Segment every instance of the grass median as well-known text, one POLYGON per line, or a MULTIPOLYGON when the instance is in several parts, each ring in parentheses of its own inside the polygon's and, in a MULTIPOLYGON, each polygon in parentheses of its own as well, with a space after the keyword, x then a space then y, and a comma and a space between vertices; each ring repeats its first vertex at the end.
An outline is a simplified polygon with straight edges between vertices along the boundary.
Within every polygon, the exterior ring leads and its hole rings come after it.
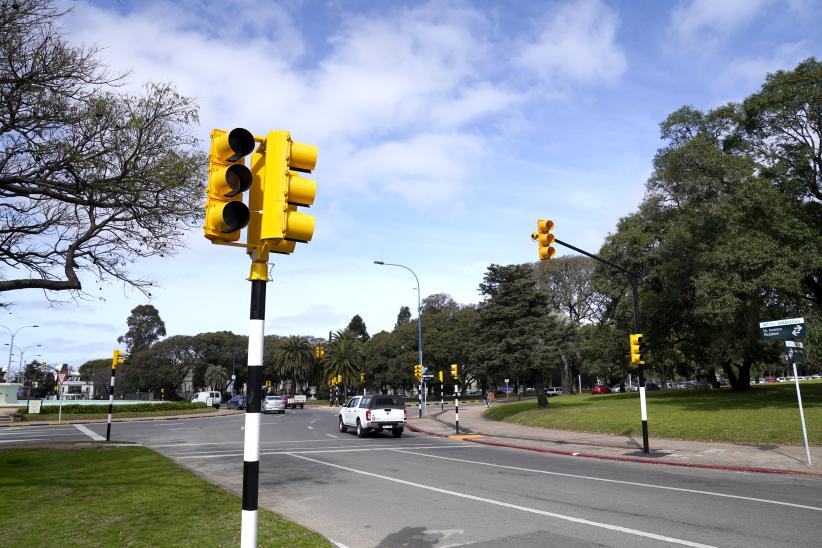
MULTIPOLYGON (((6 526, 0 528, 0 546, 30 547, 56 546, 237 546, 240 542, 241 499, 185 470, 166 457, 143 447, 116 447, 85 444, 36 448, 0 449, 0 514, 6 526)), ((258 514, 258 546, 332 546, 322 536, 268 511, 260 510, 258 514)))
MULTIPOLYGON (((690 440, 743 443, 803 444, 802 432, 794 384, 781 383, 776 385, 754 385, 749 392, 738 393, 725 389, 702 392, 689 390, 672 390, 647 392, 648 419, 650 435, 657 437, 690 440)), ((484 413, 487 418, 546 428, 631 435, 641 435, 640 405, 638 392, 622 394, 562 396, 550 398, 549 409, 538 409, 535 399, 493 407, 484 413)), ((805 382, 800 385, 809 441, 813 445, 822 445, 822 382, 805 382)))

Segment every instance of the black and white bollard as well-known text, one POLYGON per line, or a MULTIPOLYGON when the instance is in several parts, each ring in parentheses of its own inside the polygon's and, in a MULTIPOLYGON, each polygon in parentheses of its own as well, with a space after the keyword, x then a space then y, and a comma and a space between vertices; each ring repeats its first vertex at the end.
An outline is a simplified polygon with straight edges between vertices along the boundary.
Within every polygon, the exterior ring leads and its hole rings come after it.
POLYGON ((114 350, 112 362, 110 382, 109 401, 106 435, 106 441, 110 441, 110 440, 113 406, 113 400, 116 371, 116 366, 122 361, 122 355, 119 350, 114 350))
POLYGON ((455 384, 455 388, 454 392, 455 396, 455 418, 456 434, 459 435, 459 394, 458 385, 455 384))

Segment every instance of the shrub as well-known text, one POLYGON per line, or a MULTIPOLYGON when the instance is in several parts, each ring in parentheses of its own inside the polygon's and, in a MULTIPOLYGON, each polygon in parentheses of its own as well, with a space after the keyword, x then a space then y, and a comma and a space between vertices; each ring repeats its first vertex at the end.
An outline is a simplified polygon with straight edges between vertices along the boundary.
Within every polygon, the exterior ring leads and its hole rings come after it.
MULTIPOLYGON (((155 411, 178 410, 183 410, 205 408, 206 404, 202 402, 191 403, 187 402, 154 402, 156 403, 113 405, 112 414, 125 413, 135 413, 155 411)), ((63 404, 62 409, 63 414, 107 414, 108 410, 108 404, 97 404, 91 405, 75 404, 63 404)), ((60 405, 41 406, 41 415, 58 414, 60 405)), ((25 413, 27 408, 23 407, 18 409, 18 413, 25 413)))

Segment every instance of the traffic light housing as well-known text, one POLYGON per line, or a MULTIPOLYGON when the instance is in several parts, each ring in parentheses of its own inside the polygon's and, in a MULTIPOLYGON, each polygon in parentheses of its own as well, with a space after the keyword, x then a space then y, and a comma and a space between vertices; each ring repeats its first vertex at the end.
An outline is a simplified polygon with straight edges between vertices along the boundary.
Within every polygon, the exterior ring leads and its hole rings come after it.
POLYGON ((244 203, 242 194, 251 188, 253 180, 251 172, 245 164, 245 157, 253 151, 255 146, 254 136, 245 128, 235 128, 229 131, 213 129, 211 135, 211 145, 209 159, 208 180, 205 211, 204 236, 214 243, 231 242, 239 240, 241 230, 249 224, 250 216, 249 207, 244 203))
POLYGON ((539 219, 537 222, 537 232, 532 233, 532 239, 538 242, 538 255, 540 260, 546 260, 550 259, 555 255, 556 251, 553 245, 556 237, 550 232, 554 229, 554 224, 552 220, 547 220, 539 219))
POLYGON ((248 245, 259 245, 261 241, 267 241, 269 251, 288 254, 294 251, 296 242, 307 242, 312 239, 314 228, 314 217, 297 211, 298 206, 312 206, 316 193, 316 182, 300 176, 300 173, 309 173, 315 168, 318 152, 317 147, 293 141, 288 131, 270 131, 265 139, 252 156, 251 165, 253 184, 249 199, 249 206, 253 214, 250 219, 248 245))
POLYGON ((443 371, 438 371, 438 378, 441 384, 443 382, 444 378, 443 371))
POLYGON ((451 364, 450 368, 451 370, 451 377, 454 379, 458 379, 458 364, 451 364))
POLYGON ((366 377, 364 372, 360 372, 359 379, 361 383, 364 383, 366 377))
POLYGON ((646 357, 644 353, 645 352, 643 338, 643 334, 631 334, 630 337, 631 363, 635 365, 644 365, 646 357))
POLYGON ((342 382, 342 376, 343 375, 339 374, 336 376, 336 380, 337 384, 341 384, 342 382))
POLYGON ((113 369, 120 365, 124 363, 125 355, 124 353, 117 349, 113 350, 112 365, 113 369))
POLYGON ((325 347, 321 345, 316 345, 313 350, 313 355, 315 359, 320 359, 324 358, 325 354, 325 347))
POLYGON ((415 377, 418 381, 422 379, 423 375, 423 369, 422 365, 418 364, 414 366, 414 375, 415 377))

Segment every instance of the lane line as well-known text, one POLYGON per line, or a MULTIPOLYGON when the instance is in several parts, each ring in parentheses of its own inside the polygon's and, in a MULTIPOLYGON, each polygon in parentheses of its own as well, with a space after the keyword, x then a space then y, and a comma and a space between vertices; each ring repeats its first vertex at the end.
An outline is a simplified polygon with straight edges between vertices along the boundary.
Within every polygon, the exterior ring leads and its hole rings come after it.
POLYGON ((339 439, 339 436, 337 436, 333 434, 325 433, 325 435, 335 439, 339 439))
POLYGON ((292 453, 293 457, 354 473, 381 479, 443 494, 526 512, 550 517, 579 524, 600 528, 671 543, 698 548, 716 548, 714 546, 657 534, 626 527, 599 522, 573 516, 551 512, 461 492, 448 490, 428 485, 386 476, 374 473, 322 461, 301 455, 292 453))
MULTIPOLYGON (((289 450, 260 452, 260 455, 286 455, 309 454, 342 453, 372 451, 391 451, 391 448, 369 447, 359 447, 348 449, 329 449, 325 450, 319 449, 299 451, 289 450)), ((232 453, 195 455, 181 454, 174 454, 170 455, 179 460, 196 459, 206 459, 230 457, 235 457, 244 454, 236 451, 232 453)), ((419 447, 422 449, 450 449, 459 447, 463 447, 467 448, 472 446, 467 444, 464 446, 429 446, 419 447)))
MULTIPOLYGON (((242 440, 230 442, 216 442, 194 443, 178 443, 168 444, 146 445, 146 447, 156 448, 165 447, 203 446, 216 445, 232 445, 243 444, 242 440)), ((323 439, 314 439, 310 440, 293 440, 271 441, 260 441, 261 445, 266 444, 297 443, 324 443, 327 441, 323 439)), ((409 443, 407 444, 400 445, 400 447, 415 447, 415 443, 409 443)), ((420 441, 418 445, 431 445, 430 441, 420 441)))
POLYGON ((40 438, 24 438, 18 439, 0 440, 0 443, 18 443, 31 441, 48 440, 52 438, 46 437, 42 437, 40 438))
POLYGON ((313 426, 309 425, 306 427, 310 430, 313 430, 314 429, 313 426))
POLYGON ((97 434, 85 426, 81 424, 74 424, 75 427, 81 432, 85 434, 95 441, 101 441, 107 439, 103 436, 97 434))
POLYGON ((394 448, 393 450, 397 452, 464 463, 468 463, 492 467, 550 475, 619 484, 690 493, 757 502, 798 508, 822 512, 822 507, 818 507, 767 499, 700 490, 642 483, 588 476, 519 467, 450 457, 420 453, 394 448))
MULTIPOLYGON (((365 445, 361 444, 355 445, 345 445, 333 446, 329 448, 315 449, 287 449, 285 448, 279 449, 279 453, 284 453, 297 452, 301 453, 308 452, 332 452, 353 449, 367 450, 374 449, 393 449, 396 447, 386 447, 381 445, 373 444, 365 445)), ((437 444, 428 444, 426 445, 406 445, 400 447, 425 448, 451 447, 450 445, 446 446, 437 444)), ((231 449, 211 450, 206 454, 215 455, 223 453, 236 453, 237 449, 231 449)), ((188 451, 186 452, 168 452, 167 455, 192 455, 192 452, 188 451)), ((465 444, 460 447, 473 447, 475 446, 465 444)), ((145 445, 145 447, 152 448, 157 446, 145 445)), ((269 452, 274 450, 270 448, 269 452)))

